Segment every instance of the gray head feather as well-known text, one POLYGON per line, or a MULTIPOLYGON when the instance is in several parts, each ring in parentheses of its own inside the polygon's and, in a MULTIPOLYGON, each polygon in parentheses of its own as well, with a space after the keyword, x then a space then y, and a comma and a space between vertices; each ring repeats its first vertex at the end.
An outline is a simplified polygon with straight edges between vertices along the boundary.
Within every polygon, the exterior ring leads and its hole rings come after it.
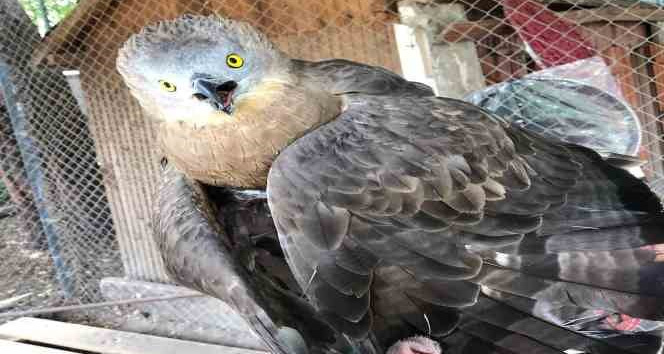
POLYGON ((251 91, 254 86, 267 78, 273 78, 288 75, 289 59, 274 46, 266 36, 247 23, 213 16, 192 16, 186 15, 173 20, 163 21, 146 27, 129 39, 119 51, 117 62, 117 68, 134 95, 148 112, 158 117, 179 117, 190 112, 198 112, 197 116, 204 116, 207 108, 205 104, 192 100, 192 81, 197 77, 209 78, 219 82, 232 81, 239 85, 233 97, 238 99, 241 94, 251 91), (232 67, 227 64, 227 57, 231 54, 238 55, 243 59, 242 67, 232 67), (159 83, 164 81, 174 85, 174 91, 166 93, 160 90, 159 83))
POLYGON ((214 16, 200 16, 184 15, 173 20, 160 22, 144 27, 138 34, 132 35, 120 50, 117 63, 119 70, 128 66, 127 60, 142 54, 145 49, 154 45, 178 40, 226 38, 242 44, 249 50, 255 50, 272 51, 276 50, 271 41, 263 34, 247 23, 214 16))

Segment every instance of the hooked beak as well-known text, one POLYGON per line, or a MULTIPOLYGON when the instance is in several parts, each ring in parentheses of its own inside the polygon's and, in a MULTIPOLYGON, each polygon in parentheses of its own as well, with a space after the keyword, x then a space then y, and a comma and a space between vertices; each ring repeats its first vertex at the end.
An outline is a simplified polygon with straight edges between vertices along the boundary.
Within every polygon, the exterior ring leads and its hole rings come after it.
POLYGON ((228 81, 220 83, 211 79, 197 78, 193 80, 194 97, 199 100, 207 100, 215 109, 223 111, 230 115, 232 109, 232 104, 233 92, 238 85, 235 81, 228 81))

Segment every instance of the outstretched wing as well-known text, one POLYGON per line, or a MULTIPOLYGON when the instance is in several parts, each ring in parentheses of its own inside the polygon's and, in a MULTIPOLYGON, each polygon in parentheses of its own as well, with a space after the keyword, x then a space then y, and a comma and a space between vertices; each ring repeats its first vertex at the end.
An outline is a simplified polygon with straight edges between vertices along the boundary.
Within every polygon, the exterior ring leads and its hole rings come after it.
POLYGON ((639 247, 661 243, 662 205, 643 183, 620 169, 610 166, 589 149, 549 141, 506 123, 463 101, 431 97, 349 95, 344 114, 293 143, 274 162, 268 180, 268 195, 271 211, 292 272, 310 299, 339 328, 350 336, 364 336, 372 326, 386 338, 403 336, 404 324, 436 337, 452 330, 461 315, 455 310, 475 304, 480 284, 538 301, 570 302, 578 306, 628 313, 638 317, 660 318, 661 295, 664 291, 654 280, 659 266, 650 250, 639 247))

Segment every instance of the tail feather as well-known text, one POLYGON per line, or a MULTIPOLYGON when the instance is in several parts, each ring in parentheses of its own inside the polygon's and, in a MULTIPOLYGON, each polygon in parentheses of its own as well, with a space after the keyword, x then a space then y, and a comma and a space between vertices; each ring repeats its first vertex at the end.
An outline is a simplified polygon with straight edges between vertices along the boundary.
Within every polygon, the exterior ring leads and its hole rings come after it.
POLYGON ((477 320, 483 321, 533 339, 553 347, 557 350, 562 351, 572 348, 586 350, 592 349, 594 354, 596 352, 607 353, 620 353, 627 352, 622 349, 599 340, 582 335, 550 323, 535 317, 529 312, 525 312, 500 301, 486 296, 482 296, 475 307, 464 309, 463 313, 477 320))
POLYGON ((610 224, 601 225, 602 220, 596 220, 591 223, 597 226, 589 226, 590 223, 575 223, 571 226, 563 226, 572 230, 562 232, 552 232, 547 235, 526 235, 517 247, 516 254, 552 254, 579 251, 604 251, 632 249, 655 244, 664 243, 663 237, 664 223, 623 224, 610 226, 610 224))
POLYGON ((493 325, 489 323, 472 319, 467 319, 459 325, 459 330, 489 342, 498 347, 509 350, 515 353, 550 354, 560 354, 562 351, 556 349, 556 348, 528 337, 501 327, 493 325))
POLYGON ((664 320, 664 312, 660 310, 664 304, 664 291, 659 274, 663 274, 664 268, 663 257, 658 252, 660 245, 664 245, 664 215, 661 201, 646 184, 621 168, 624 164, 613 160, 605 161, 596 153, 581 147, 567 146, 570 155, 581 167, 581 173, 567 194, 564 204, 543 212, 542 228, 527 235, 514 247, 472 249, 485 259, 481 272, 471 281, 506 297, 496 301, 507 301, 525 308, 529 306, 538 311, 537 316, 546 316, 552 308, 569 308, 596 309, 654 320, 664 320))
POLYGON ((519 354, 509 349, 498 346, 491 342, 462 331, 456 331, 455 333, 445 338, 441 341, 441 345, 445 354, 474 354, 478 353, 489 354, 519 354))
POLYGON ((664 271, 664 265, 653 248, 644 247, 642 248, 608 251, 580 252, 569 252, 556 254, 536 255, 516 255, 491 252, 484 252, 485 261, 501 268, 521 272, 526 275, 553 281, 562 281, 581 284, 588 286, 630 293, 653 296, 664 296, 664 286, 661 282, 661 275, 664 271))
POLYGON ((659 215, 660 221, 662 217, 662 205, 660 200, 650 189, 647 184, 635 177, 625 170, 604 161, 598 154, 591 150, 583 147, 574 146, 569 148, 574 155, 574 159, 584 165, 582 176, 575 187, 568 193, 568 205, 588 207, 605 210, 616 210, 648 213, 652 215, 659 215))
MULTIPOLYGON (((611 316, 620 315, 599 311, 593 311, 573 306, 565 306, 559 307, 547 302, 541 302, 485 288, 484 293, 489 297, 506 305, 525 313, 530 314, 547 322, 562 327, 591 338, 594 343, 600 342, 611 347, 617 347, 630 352, 642 354, 660 354, 662 342, 661 333, 659 336, 644 332, 654 328, 654 322, 649 323, 650 327, 641 325, 642 329, 634 328, 627 330, 607 327, 607 319, 611 316)), ((636 323, 638 327, 646 321, 641 319, 634 319, 637 321, 630 321, 631 325, 636 323)), ((588 351, 594 353, 593 349, 588 351)))
POLYGON ((489 298, 522 312, 536 317, 545 321, 570 330, 580 334, 595 338, 605 343, 623 348, 632 348, 639 347, 638 353, 659 353, 659 348, 661 344, 661 333, 654 331, 663 328, 661 323, 635 318, 627 318, 623 315, 603 311, 591 310, 569 305, 560 306, 546 302, 541 302, 523 297, 498 291, 485 287, 482 292, 489 298), (620 317, 620 322, 616 321, 614 317, 620 317))
POLYGON ((547 279, 523 273, 519 271, 497 267, 486 263, 479 275, 471 281, 493 289, 539 301, 546 301, 552 304, 576 306, 588 309, 602 309, 610 312, 623 313, 635 317, 658 321, 664 319, 664 314, 661 309, 664 305, 664 297, 650 296, 641 294, 601 288, 578 283, 547 279))
POLYGON ((567 205, 553 213, 546 214, 543 219, 542 228, 536 232, 538 236, 546 236, 564 233, 572 233, 580 230, 589 229, 601 229, 655 223, 663 221, 661 215, 642 211, 625 210, 608 208, 605 206, 597 207, 585 205, 567 205))
POLYGON ((627 353, 654 354, 658 352, 660 344, 656 337, 647 334, 639 335, 625 335, 617 334, 613 336, 599 337, 571 330, 571 326, 541 315, 544 313, 536 313, 538 302, 495 291, 487 288, 483 288, 486 295, 482 296, 475 307, 463 309, 464 315, 476 321, 481 321, 531 339, 562 352, 573 349, 589 353, 627 353))

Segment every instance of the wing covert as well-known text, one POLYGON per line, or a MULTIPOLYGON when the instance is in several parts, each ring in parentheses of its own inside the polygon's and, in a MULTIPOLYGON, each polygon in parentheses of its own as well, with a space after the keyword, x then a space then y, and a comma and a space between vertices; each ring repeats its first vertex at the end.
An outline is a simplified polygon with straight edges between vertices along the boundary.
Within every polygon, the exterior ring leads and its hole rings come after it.
MULTIPOLYGON (((299 283, 319 309, 333 314, 339 325, 358 335, 365 334, 374 314, 387 324, 396 318, 429 333, 445 333, 448 327, 431 328, 432 321, 421 321, 429 314, 442 313, 474 304, 479 293, 479 284, 488 277, 480 272, 483 261, 479 254, 515 253, 517 261, 521 240, 530 240, 522 251, 546 249, 547 239, 558 244, 564 236, 551 231, 575 232, 580 230, 562 221, 568 216, 580 215, 579 219, 591 226, 599 220, 614 219, 617 212, 625 220, 643 218, 636 211, 624 209, 628 201, 605 193, 622 188, 614 171, 608 171, 596 154, 582 148, 549 141, 505 122, 470 104, 452 99, 425 97, 347 95, 346 110, 336 119, 299 139, 281 153, 272 166, 268 180, 269 203, 289 264, 299 283), (580 210, 597 209, 590 218, 580 210)), ((611 241, 613 236, 589 236, 597 245, 611 241)), ((629 246, 643 242, 645 237, 635 236, 629 246)), ((549 286, 557 279, 537 283, 549 286)))

